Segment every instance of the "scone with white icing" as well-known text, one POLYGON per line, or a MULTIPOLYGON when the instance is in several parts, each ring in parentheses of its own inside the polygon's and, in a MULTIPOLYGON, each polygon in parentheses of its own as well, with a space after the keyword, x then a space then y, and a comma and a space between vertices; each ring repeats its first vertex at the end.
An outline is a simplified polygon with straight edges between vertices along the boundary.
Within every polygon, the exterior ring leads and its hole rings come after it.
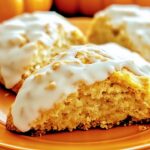
POLYGON ((35 135, 40 135, 45 134, 50 131, 55 131, 81 129, 87 130, 92 127, 99 127, 107 129, 119 124, 130 116, 131 121, 139 121, 150 118, 150 64, 143 59, 138 54, 130 52, 126 49, 115 44, 110 44, 98 46, 94 45, 76 46, 72 47, 69 51, 60 53, 51 64, 43 68, 33 75, 26 79, 17 96, 15 101, 12 106, 8 116, 6 126, 8 130, 23 133, 29 133, 35 135))
POLYGON ((5 85, 6 88, 16 90, 17 92, 24 79, 37 70, 50 62, 51 55, 56 55, 59 51, 62 51, 71 45, 82 44, 86 43, 86 38, 79 29, 71 24, 64 18, 58 14, 54 12, 37 12, 30 14, 24 14, 22 15, 7 21, 0 24, 0 82, 5 85), (52 53, 53 50, 53 54, 52 53))
POLYGON ((149 61, 150 61, 150 13, 150 9, 134 5, 112 5, 104 10, 97 13, 94 18, 92 23, 91 28, 89 31, 89 41, 94 43, 99 44, 110 42, 115 42, 132 50, 137 52, 143 56, 143 57, 149 61))

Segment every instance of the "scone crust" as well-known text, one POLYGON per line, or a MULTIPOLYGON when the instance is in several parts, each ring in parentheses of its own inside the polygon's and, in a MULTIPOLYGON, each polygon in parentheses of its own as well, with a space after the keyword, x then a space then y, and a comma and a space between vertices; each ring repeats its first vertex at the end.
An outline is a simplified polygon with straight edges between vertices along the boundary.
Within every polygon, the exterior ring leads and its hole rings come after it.
MULTIPOLYGON (((130 124, 144 120, 148 120, 150 117, 150 108, 149 110, 150 102, 149 104, 150 95, 149 91, 150 87, 149 83, 150 81, 149 79, 142 77, 137 77, 126 69, 125 70, 116 72, 112 74, 109 78, 104 81, 95 83, 89 86, 81 83, 77 93, 70 94, 63 102, 56 103, 52 109, 45 111, 41 110, 41 114, 39 118, 32 123, 32 129, 24 134, 36 136, 44 135, 48 132, 67 130, 71 131, 75 129, 79 129, 88 130, 88 129, 98 127, 106 129, 112 128, 114 126, 128 123, 123 120, 128 120, 130 124), (144 104, 147 103, 147 105, 144 104)), ((22 133, 14 126, 13 121, 11 114, 9 114, 8 117, 6 127, 9 130, 15 132, 22 133)))

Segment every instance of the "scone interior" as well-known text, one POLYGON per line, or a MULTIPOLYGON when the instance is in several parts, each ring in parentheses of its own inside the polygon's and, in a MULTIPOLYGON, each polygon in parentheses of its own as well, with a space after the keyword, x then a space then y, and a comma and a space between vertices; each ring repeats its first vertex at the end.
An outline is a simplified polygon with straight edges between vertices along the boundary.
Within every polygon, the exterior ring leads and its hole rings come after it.
POLYGON ((115 125, 119 125, 121 121, 131 117, 133 121, 138 121, 150 118, 150 74, 148 70, 150 69, 150 64, 143 59, 137 54, 131 52, 124 48, 112 43, 104 45, 98 46, 93 45, 75 46, 68 51, 59 54, 52 63, 42 69, 35 74, 26 79, 16 98, 16 99, 12 106, 8 117, 6 126, 8 130, 20 133, 30 133, 34 135, 40 135, 45 134, 50 131, 58 131, 67 130, 71 131, 75 129, 82 129, 87 130, 92 127, 98 127, 108 129, 115 125))
POLYGON ((5 85, 6 88, 11 89, 17 91, 24 80, 26 78, 40 68, 46 65, 50 62, 52 56, 60 52, 58 51, 63 51, 71 45, 82 44, 86 43, 86 38, 79 29, 71 24, 64 18, 60 15, 54 12, 37 12, 30 14, 24 14, 22 15, 7 21, 0 24, 0 82, 5 85))
POLYGON ((89 41, 93 43, 100 44, 110 42, 115 42, 125 47, 137 52, 150 62, 150 42, 149 38, 150 32, 150 19, 149 21, 150 15, 150 10, 147 8, 142 7, 134 5, 112 5, 104 10, 97 13, 96 13, 94 18, 92 22, 91 28, 88 33, 89 41))

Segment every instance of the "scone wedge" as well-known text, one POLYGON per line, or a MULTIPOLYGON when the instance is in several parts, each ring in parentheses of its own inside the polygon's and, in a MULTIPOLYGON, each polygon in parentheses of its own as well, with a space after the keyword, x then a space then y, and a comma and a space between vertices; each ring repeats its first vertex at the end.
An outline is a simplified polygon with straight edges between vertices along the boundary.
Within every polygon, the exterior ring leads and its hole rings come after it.
POLYGON ((89 40, 89 41, 93 43, 100 44, 110 42, 115 42, 129 49, 139 53, 141 55, 150 62, 150 19, 149 21, 150 15, 150 9, 147 8, 134 5, 112 5, 104 10, 97 13, 95 15, 94 19, 93 19, 91 27, 88 34, 89 40))
POLYGON ((50 62, 52 56, 64 50, 70 46, 73 45, 86 43, 86 38, 79 29, 74 26, 70 23, 62 16, 54 12, 36 12, 31 14, 24 14, 22 15, 7 21, 0 24, 0 81, 5 87, 9 89, 13 89, 14 91, 18 91, 24 80, 26 78, 31 74, 38 70, 40 68, 46 65, 50 62))
POLYGON ((8 130, 25 134, 27 133, 33 135, 42 135, 52 131, 58 131, 67 130, 71 131, 75 129, 82 129, 87 130, 92 127, 98 127, 108 129, 115 125, 119 125, 120 123, 128 118, 132 118, 130 121, 138 122, 142 120, 148 120, 150 117, 150 64, 143 59, 137 54, 131 52, 124 48, 112 43, 99 46, 93 45, 75 46, 66 52, 60 53, 51 64, 43 68, 33 75, 26 79, 17 96, 15 101, 12 106, 9 113, 6 126, 8 130))

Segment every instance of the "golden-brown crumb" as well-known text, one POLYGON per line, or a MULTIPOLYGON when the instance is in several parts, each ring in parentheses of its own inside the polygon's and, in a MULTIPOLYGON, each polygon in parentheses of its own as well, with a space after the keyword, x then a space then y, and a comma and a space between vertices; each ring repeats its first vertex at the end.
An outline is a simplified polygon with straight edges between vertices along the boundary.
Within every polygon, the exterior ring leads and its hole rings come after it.
MULTIPOLYGON (((67 98, 62 97, 62 99, 54 105, 52 109, 46 110, 41 110, 40 115, 35 121, 30 124, 31 128, 32 129, 28 132, 34 135, 41 135, 45 134, 50 131, 56 131, 67 130, 71 131, 75 129, 80 129, 87 130, 93 127, 98 127, 108 129, 115 125, 119 125, 122 121, 127 119, 129 117, 131 118, 130 125, 133 122, 137 122, 146 119, 150 118, 150 82, 149 78, 137 76, 125 69, 122 70, 114 72, 110 77, 105 80, 100 82, 98 81, 91 85, 87 85, 81 82, 79 86, 78 91, 75 93, 70 94, 67 98)), ((6 126, 8 130, 18 132, 20 131, 14 126, 12 118, 10 113, 7 120, 7 124, 6 126)))
MULTIPOLYGON (((125 24, 123 24, 123 20, 121 24, 117 25, 113 25, 113 23, 111 23, 111 20, 107 15, 103 16, 102 15, 99 17, 95 17, 92 22, 91 25, 90 29, 88 32, 88 36, 89 42, 97 44, 102 44, 110 42, 114 42, 119 44, 133 51, 137 52, 142 56, 149 61, 150 61, 149 52, 150 46, 147 44, 146 44, 143 42, 140 43, 140 48, 138 44, 139 44, 136 38, 133 39, 130 34, 129 34, 127 30, 128 30, 125 24)), ((143 38, 143 39, 145 38, 141 36, 141 38, 139 35, 138 39, 143 38)), ((134 33, 133 33, 133 37, 134 35, 135 34, 136 37, 136 33, 134 33)), ((141 41, 143 40, 138 40, 141 41)), ((135 23, 136 25, 136 22, 135 23)))
MULTIPOLYGON (((56 31, 53 33, 58 32, 58 36, 56 37, 54 36, 53 38, 53 34, 49 32, 49 24, 46 24, 44 27, 45 30, 42 32, 45 33, 47 35, 52 42, 51 45, 47 45, 42 42, 43 41, 38 40, 34 43, 33 47, 36 49, 34 54, 36 54, 31 58, 32 62, 30 64, 30 65, 24 67, 23 70, 22 76, 20 80, 17 84, 12 87, 12 90, 16 92, 17 93, 25 79, 38 70, 43 67, 50 63, 55 56, 69 48, 70 46, 74 45, 83 44, 87 43, 87 39, 81 31, 77 29, 76 28, 72 30, 66 31, 66 27, 61 24, 54 23, 54 26, 56 26, 56 31)), ((22 35, 18 35, 21 36, 23 40, 22 40, 20 45, 19 46, 20 50, 22 50, 21 48, 26 45, 30 44, 32 42, 31 38, 29 41, 29 37, 26 34, 28 33, 22 35)), ((12 46, 18 46, 18 39, 13 38, 15 39, 10 39, 9 44, 12 46)), ((0 71, 0 83, 4 85, 5 85, 2 75, 0 71)), ((72 26, 74 25, 69 25, 72 26)))
POLYGON ((108 24, 109 20, 109 17, 108 19, 105 15, 105 17, 95 18, 92 23, 91 28, 89 31, 88 35, 89 39, 89 41, 93 43, 100 44, 111 42, 115 42, 123 46, 132 50, 135 50, 135 47, 132 42, 128 36, 125 31, 125 26, 123 25, 119 25, 121 26, 113 27, 109 22, 108 24), (101 26, 101 28, 98 27, 101 26))
MULTIPOLYGON (((39 47, 37 55, 33 58, 32 59, 32 63, 28 66, 26 66, 24 73, 22 76, 21 80, 12 88, 13 91, 17 93, 24 81, 24 80, 32 74, 33 74, 41 68, 49 64, 53 61, 53 58, 59 54, 61 52, 66 51, 66 49, 72 45, 77 44, 81 44, 86 43, 86 40, 78 35, 75 36, 77 37, 72 37, 70 38, 74 38, 75 41, 71 41, 73 40, 71 39, 68 39, 67 43, 63 43, 65 44, 60 46, 56 41, 54 48, 50 49, 45 49, 45 47, 41 46, 41 43, 38 43, 39 47), (47 55, 45 55, 43 54, 47 53, 47 55)), ((0 76, 0 83, 4 85, 5 85, 5 83, 1 75, 0 76)))

